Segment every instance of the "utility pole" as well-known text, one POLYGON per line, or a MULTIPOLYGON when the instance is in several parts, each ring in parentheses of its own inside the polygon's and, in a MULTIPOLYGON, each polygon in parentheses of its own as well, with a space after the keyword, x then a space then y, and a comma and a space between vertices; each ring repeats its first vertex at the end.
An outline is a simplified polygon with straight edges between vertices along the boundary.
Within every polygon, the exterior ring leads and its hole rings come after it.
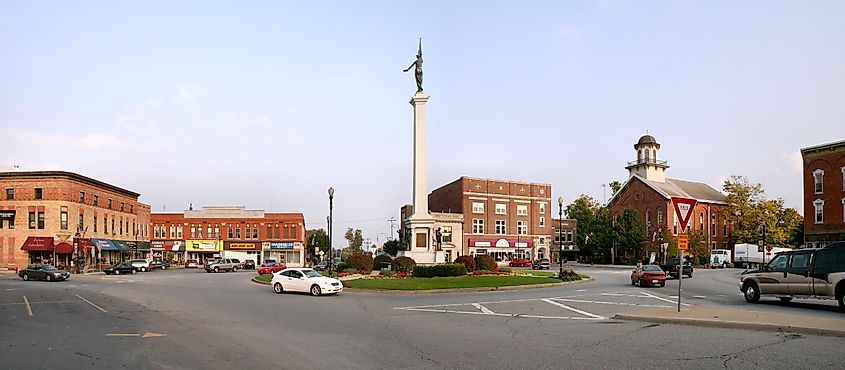
POLYGON ((391 240, 395 240, 393 238, 393 234, 394 224, 396 221, 397 220, 393 217, 392 217, 386 221, 390 223, 391 231, 390 236, 391 234, 391 240))

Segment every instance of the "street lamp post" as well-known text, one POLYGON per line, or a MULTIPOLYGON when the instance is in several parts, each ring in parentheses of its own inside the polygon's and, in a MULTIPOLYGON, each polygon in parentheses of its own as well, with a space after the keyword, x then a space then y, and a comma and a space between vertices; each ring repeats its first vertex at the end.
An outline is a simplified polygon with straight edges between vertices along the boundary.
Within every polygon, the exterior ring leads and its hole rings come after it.
POLYGON ((329 202, 329 220, 328 225, 329 247, 330 245, 329 252, 328 273, 329 276, 331 276, 333 260, 332 230, 333 214, 333 201, 334 191, 333 187, 328 188, 329 202))
POLYGON ((562 209, 564 200, 562 196, 559 196, 558 200, 559 206, 559 221, 558 234, 559 256, 559 273, 558 277, 561 278, 563 277, 563 267, 562 263, 563 259, 563 250, 562 227, 562 216, 563 212, 562 209))

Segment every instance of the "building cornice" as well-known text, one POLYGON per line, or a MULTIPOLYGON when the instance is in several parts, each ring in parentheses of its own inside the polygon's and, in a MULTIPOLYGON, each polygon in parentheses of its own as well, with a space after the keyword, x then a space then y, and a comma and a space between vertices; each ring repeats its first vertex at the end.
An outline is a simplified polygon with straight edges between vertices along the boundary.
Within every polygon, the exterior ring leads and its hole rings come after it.
POLYGON ((107 190, 113 191, 122 195, 137 198, 141 195, 135 192, 112 185, 104 182, 71 172, 61 171, 16 171, 12 172, 0 172, 0 180, 13 180, 24 179, 28 180, 43 179, 65 179, 74 181, 101 188, 107 190))

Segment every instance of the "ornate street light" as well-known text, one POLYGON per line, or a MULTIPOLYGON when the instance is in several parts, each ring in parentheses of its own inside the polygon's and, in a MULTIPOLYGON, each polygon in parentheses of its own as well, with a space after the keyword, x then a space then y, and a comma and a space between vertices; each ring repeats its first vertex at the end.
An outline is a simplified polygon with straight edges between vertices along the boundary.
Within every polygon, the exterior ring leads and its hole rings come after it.
POLYGON ((562 213, 563 213, 562 209, 564 200, 562 196, 559 196, 558 200, 559 206, 559 224, 558 233, 559 255, 559 273, 558 277, 561 278, 563 277, 563 268, 562 264, 563 258, 563 250, 562 227, 562 213))
POLYGON ((329 204, 329 220, 328 225, 329 247, 330 245, 329 252, 328 273, 329 277, 331 275, 333 260, 333 250, 332 239, 333 203, 334 191, 333 187, 328 188, 329 204))

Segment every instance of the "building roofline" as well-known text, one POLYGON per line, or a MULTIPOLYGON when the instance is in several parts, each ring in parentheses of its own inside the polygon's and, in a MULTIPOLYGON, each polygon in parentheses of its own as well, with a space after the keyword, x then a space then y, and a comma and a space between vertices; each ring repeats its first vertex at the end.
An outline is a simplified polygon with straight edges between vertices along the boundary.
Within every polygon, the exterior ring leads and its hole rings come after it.
POLYGON ((56 178, 67 179, 106 189, 128 196, 139 198, 140 194, 129 190, 94 179, 86 176, 80 175, 76 173, 64 171, 15 171, 11 172, 0 172, 0 180, 9 179, 27 179, 50 178, 56 178))
POLYGON ((800 150, 802 154, 803 154, 810 151, 814 151, 831 148, 842 146, 845 146, 845 140, 840 140, 842 141, 831 142, 823 144, 808 147, 802 148, 800 150))
POLYGON ((505 180, 485 178, 479 177, 465 176, 461 176, 457 181, 464 179, 474 180, 487 181, 503 182, 527 185, 536 185, 551 186, 551 184, 549 183, 526 182, 521 181, 505 180))
MULTIPOLYGON (((671 200, 671 196, 663 191, 659 188, 652 185, 650 182, 638 175, 634 174, 621 186, 619 191, 611 197, 607 204, 611 204, 615 199, 617 195, 621 193, 624 188, 630 183, 632 179, 636 178, 642 182, 647 186, 662 196, 667 200, 671 200)), ((710 199, 700 199, 696 198, 695 200, 700 203, 704 203, 717 204, 727 205, 727 202, 710 199)), ((686 180, 676 179, 667 178, 667 180, 673 180, 690 182, 694 182, 696 181, 690 181, 686 180)), ((696 182, 697 183, 703 184, 709 186, 709 185, 700 182, 696 182)))

